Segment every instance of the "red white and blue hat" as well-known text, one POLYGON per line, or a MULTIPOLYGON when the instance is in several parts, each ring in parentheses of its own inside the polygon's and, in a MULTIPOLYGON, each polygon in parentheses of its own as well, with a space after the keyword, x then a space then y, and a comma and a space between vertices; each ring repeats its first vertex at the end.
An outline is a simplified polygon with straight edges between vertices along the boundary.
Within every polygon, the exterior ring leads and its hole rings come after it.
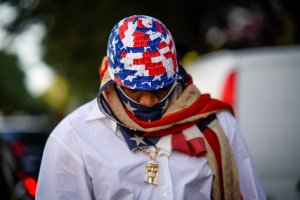
POLYGON ((134 15, 120 21, 119 23, 114 26, 109 37, 107 53, 109 66, 108 69, 112 80, 118 84, 127 88, 138 90, 147 90, 149 91, 163 88, 175 82, 178 70, 177 58, 175 44, 172 35, 163 23, 153 17, 142 15, 134 15))

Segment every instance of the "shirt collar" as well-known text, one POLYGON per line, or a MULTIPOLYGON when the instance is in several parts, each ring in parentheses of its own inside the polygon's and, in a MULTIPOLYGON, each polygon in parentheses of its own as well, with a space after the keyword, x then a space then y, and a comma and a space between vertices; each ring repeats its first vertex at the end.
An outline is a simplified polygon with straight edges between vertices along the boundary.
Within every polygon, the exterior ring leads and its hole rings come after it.
POLYGON ((170 155, 172 148, 171 142, 172 138, 172 136, 170 135, 165 136, 161 137, 159 141, 157 142, 156 146, 160 148, 161 150, 162 153, 163 151, 166 155, 170 155))
MULTIPOLYGON (((95 100, 94 98, 89 106, 89 110, 88 114, 85 119, 85 121, 92 121, 94 120, 106 118, 106 117, 100 110, 97 103, 97 99, 95 97, 95 100)), ((113 130, 116 134, 117 130, 117 123, 115 121, 111 120, 109 121, 111 121, 111 125, 113 129, 113 130)))
MULTIPOLYGON (((88 111, 89 109, 89 111, 85 119, 85 121, 92 121, 94 120, 106 118, 106 116, 100 111, 98 107, 97 101, 98 100, 94 99, 89 106, 88 111)), ((156 146, 160 148, 162 152, 166 153, 168 156, 171 152, 171 135, 169 135, 161 138, 156 145, 156 146)), ((118 130, 118 126, 116 122, 112 120, 109 121, 111 121, 111 125, 114 132, 115 133, 117 134, 120 131, 116 131, 118 130)))
POLYGON ((88 109, 89 111, 85 119, 85 121, 90 121, 98 119, 104 118, 105 116, 99 109, 98 107, 96 98, 94 99, 93 99, 91 103, 89 105, 88 109))

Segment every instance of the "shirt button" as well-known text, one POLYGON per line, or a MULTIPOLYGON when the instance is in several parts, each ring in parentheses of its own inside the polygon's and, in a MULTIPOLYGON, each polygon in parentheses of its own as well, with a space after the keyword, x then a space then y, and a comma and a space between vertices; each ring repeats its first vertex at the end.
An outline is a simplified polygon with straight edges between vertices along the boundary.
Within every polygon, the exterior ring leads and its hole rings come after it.
POLYGON ((165 192, 162 194, 164 198, 168 196, 168 194, 169 193, 165 192))

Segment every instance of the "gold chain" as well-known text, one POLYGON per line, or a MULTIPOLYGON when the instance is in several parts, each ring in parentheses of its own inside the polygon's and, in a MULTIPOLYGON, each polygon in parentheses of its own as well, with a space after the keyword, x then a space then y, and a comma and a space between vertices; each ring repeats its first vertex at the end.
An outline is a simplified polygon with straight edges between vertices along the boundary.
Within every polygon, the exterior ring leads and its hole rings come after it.
POLYGON ((158 154, 160 150, 160 148, 159 147, 155 147, 155 152, 152 152, 149 150, 148 151, 147 147, 140 147, 139 150, 148 156, 151 160, 155 160, 157 155, 158 155, 158 154), (153 155, 152 153, 153 153, 155 154, 153 155))

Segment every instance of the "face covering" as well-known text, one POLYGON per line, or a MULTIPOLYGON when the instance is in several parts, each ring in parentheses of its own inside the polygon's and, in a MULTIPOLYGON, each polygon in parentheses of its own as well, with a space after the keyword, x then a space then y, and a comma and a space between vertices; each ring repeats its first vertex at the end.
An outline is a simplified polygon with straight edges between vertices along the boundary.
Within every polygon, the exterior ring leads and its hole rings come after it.
POLYGON ((117 85, 116 88, 117 93, 121 101, 126 108, 139 119, 145 121, 153 121, 161 118, 166 109, 172 100, 173 92, 177 85, 176 81, 171 88, 166 96, 160 102, 155 105, 151 107, 144 106, 135 101, 128 96, 126 94, 122 88, 121 86, 117 85))

